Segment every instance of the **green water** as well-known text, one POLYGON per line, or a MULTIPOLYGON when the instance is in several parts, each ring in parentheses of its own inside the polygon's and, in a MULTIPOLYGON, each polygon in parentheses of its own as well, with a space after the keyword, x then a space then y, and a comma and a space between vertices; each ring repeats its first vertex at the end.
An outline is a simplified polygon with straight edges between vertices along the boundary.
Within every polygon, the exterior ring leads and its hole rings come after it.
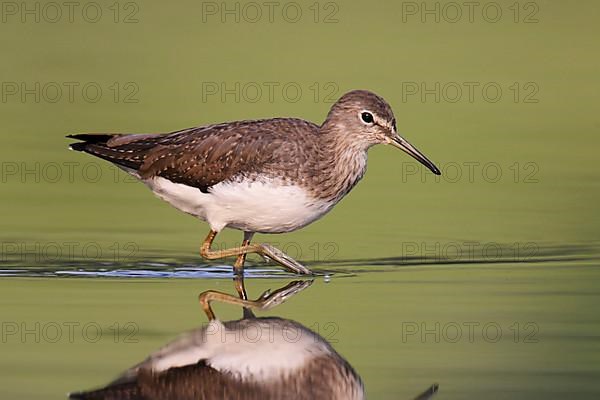
MULTIPOLYGON (((600 391, 600 307, 598 134, 600 5, 596 2, 520 2, 498 1, 503 16, 495 23, 477 7, 470 23, 466 8, 456 23, 450 3, 440 2, 440 21, 420 15, 421 2, 319 2, 316 17, 313 2, 297 2, 304 16, 294 24, 277 12, 269 23, 266 9, 255 24, 240 4, 240 21, 206 13, 216 3, 147 1, 120 5, 118 16, 111 2, 98 2, 103 14, 97 23, 88 22, 77 7, 72 24, 65 12, 55 24, 47 13, 38 21, 3 8, 0 32, 2 99, 0 106, 0 238, 1 242, 0 279, 0 397, 10 399, 61 399, 69 391, 101 385, 174 336, 205 321, 197 303, 197 294, 206 289, 234 290, 224 267, 204 265, 197 252, 208 226, 167 206, 113 168, 86 155, 67 151, 66 132, 157 132, 229 120, 287 115, 322 122, 333 99, 352 88, 368 88, 388 99, 395 111, 399 130, 441 168, 444 175, 438 180, 394 148, 372 148, 367 175, 354 191, 323 219, 300 231, 279 236, 257 235, 256 240, 274 243, 330 278, 318 277, 312 287, 271 312, 318 330, 362 374, 370 399, 408 399, 435 382, 440 384, 439 398, 597 398, 600 391), (148 271, 143 278, 97 277, 113 270, 148 271), (161 272, 176 277, 183 270, 201 279, 160 278, 161 272), (94 277, 72 276, 81 270, 94 272, 94 277), (267 85, 276 87, 270 99, 267 85)), ((246 283, 252 297, 292 280, 253 256, 254 270, 246 283)), ((217 237, 219 247, 239 243, 241 234, 230 230, 217 237)), ((221 319, 239 318, 239 309, 216 306, 221 319)))

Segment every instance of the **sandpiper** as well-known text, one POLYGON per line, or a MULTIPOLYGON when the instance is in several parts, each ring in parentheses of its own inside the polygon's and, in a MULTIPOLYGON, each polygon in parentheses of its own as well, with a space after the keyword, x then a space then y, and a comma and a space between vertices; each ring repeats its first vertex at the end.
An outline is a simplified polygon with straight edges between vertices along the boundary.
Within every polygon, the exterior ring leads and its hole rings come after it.
POLYGON ((257 317, 246 311, 242 320, 220 322, 216 319, 210 305, 211 300, 263 310, 272 308, 308 287, 313 281, 294 281, 272 293, 265 293, 255 301, 243 300, 222 292, 208 291, 200 294, 200 301, 209 318, 208 324, 181 336, 149 356, 145 360, 124 372, 118 379, 104 388, 94 391, 70 394, 71 399, 91 400, 144 399, 178 400, 215 399, 248 400, 311 399, 350 400, 364 399, 364 388, 359 376, 345 359, 340 356, 324 338, 297 322, 277 317, 257 317))
POLYGON ((208 260, 237 256, 233 271, 242 275, 246 253, 257 253, 273 260, 294 273, 311 274, 310 270, 269 244, 250 244, 254 233, 284 233, 299 229, 322 217, 350 191, 365 174, 367 162, 367 150, 375 144, 388 144, 403 150, 439 176, 440 171, 430 160, 397 133, 395 117, 389 104, 379 96, 367 90, 355 90, 345 94, 333 105, 322 125, 295 118, 280 118, 231 122, 191 128, 164 134, 77 134, 67 136, 81 141, 70 145, 71 149, 88 153, 113 163, 145 183, 156 195, 182 211, 208 222, 211 230, 201 246, 201 255, 208 260), (223 250, 210 249, 215 237, 225 226, 245 232, 242 246, 223 250))
MULTIPOLYGON (((359 400, 365 398, 364 385, 358 373, 331 345, 326 339, 296 321, 277 317, 256 317, 249 309, 269 310, 313 284, 311 280, 293 282, 273 292, 266 292, 256 300, 244 300, 225 293, 211 290, 201 293, 199 297, 200 302, 209 319, 209 324, 196 329, 181 336, 150 355, 143 361, 124 372, 118 379, 101 389, 70 394, 70 399, 89 400, 195 400, 199 399, 264 400, 292 399, 297 400, 321 399, 334 400, 359 400), (220 322, 216 317, 210 305, 213 300, 244 307, 244 317, 240 320, 220 322)), ((427 400, 437 392, 439 386, 434 384, 414 400, 427 400)))

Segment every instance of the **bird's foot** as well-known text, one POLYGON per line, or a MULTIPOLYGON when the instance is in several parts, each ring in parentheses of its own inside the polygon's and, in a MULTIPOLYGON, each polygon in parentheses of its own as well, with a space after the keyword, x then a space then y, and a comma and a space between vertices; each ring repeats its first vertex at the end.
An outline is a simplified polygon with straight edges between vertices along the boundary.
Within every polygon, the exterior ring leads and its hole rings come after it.
POLYGON ((265 256, 279 264, 290 271, 296 274, 305 275, 312 275, 312 271, 298 262, 280 250, 268 244, 261 244, 261 254, 265 256))
POLYGON ((262 310, 268 310, 285 302, 285 301, 313 284, 313 280, 303 280, 301 281, 295 281, 291 282, 287 285, 272 292, 270 289, 264 292, 255 302, 255 308, 262 310))

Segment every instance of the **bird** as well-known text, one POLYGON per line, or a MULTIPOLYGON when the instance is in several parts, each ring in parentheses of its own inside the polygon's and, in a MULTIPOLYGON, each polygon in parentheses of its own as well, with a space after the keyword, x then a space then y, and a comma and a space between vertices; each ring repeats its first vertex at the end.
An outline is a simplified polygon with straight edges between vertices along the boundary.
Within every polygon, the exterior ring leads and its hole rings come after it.
POLYGON ((431 161, 397 132, 395 117, 391 107, 382 97, 368 90, 353 90, 341 96, 331 107, 324 122, 320 125, 299 118, 277 118, 219 123, 159 134, 73 134, 66 137, 79 141, 70 144, 70 149, 87 153, 113 163, 146 184, 154 194, 184 212, 209 223, 210 231, 201 245, 200 253, 205 259, 212 260, 228 257, 237 257, 233 269, 235 274, 243 274, 246 254, 256 253, 274 261, 290 272, 297 274, 312 274, 311 270, 268 243, 250 243, 255 233, 279 234, 295 231, 321 218, 353 189, 366 172, 368 149, 377 144, 391 145, 407 153, 437 175, 442 173, 431 161), (217 234, 227 227, 243 231, 242 246, 214 251, 211 246, 217 234))
MULTIPOLYGON (((313 280, 298 280, 274 291, 267 291, 256 300, 247 300, 214 290, 207 290, 199 295, 199 300, 209 320, 208 324, 183 334, 150 355, 143 361, 128 369, 115 380, 104 387, 89 391, 71 393, 68 398, 75 400, 213 400, 221 399, 242 400, 277 400, 282 399, 305 400, 319 399, 336 400, 361 400, 365 398, 364 384, 360 376, 348 361, 335 350, 325 338, 296 321, 275 316, 256 317, 251 309, 269 310, 312 285, 313 280), (211 306, 213 301, 242 306, 244 311, 242 319, 222 322, 216 318, 211 306)), ((427 400, 438 391, 438 385, 434 384, 414 399, 427 400)))
POLYGON ((68 398, 83 400, 213 400, 222 399, 241 400, 298 399, 360 400, 364 398, 364 386, 360 377, 353 368, 323 337, 296 321, 278 317, 256 317, 250 309, 268 310, 310 286, 313 280, 293 281, 274 292, 267 291, 255 301, 246 300, 221 292, 209 290, 200 294, 200 302, 209 319, 208 324, 183 334, 126 371, 113 382, 102 388, 85 392, 71 393, 68 398), (210 305, 213 300, 245 307, 243 319, 222 322, 215 317, 210 305))

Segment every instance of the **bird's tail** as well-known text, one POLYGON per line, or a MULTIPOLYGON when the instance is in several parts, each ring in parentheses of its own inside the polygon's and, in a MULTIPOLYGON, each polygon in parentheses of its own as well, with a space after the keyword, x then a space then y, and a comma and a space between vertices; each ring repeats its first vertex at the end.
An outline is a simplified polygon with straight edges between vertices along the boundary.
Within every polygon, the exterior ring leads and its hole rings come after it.
POLYGON ((428 400, 438 392, 439 386, 436 382, 434 384, 422 393, 413 399, 415 400, 428 400))
POLYGON ((70 149, 78 151, 86 151, 86 147, 93 144, 106 145, 108 141, 118 135, 110 134, 73 134, 65 136, 68 138, 79 140, 81 141, 79 142, 69 144, 70 149))
POLYGON ((156 139, 161 135, 151 134, 113 134, 94 133, 90 134, 77 134, 67 135, 67 138, 79 140, 79 142, 69 144, 70 149, 87 153, 111 162, 119 166, 134 170, 138 170, 143 162, 147 152, 157 144, 156 139))
POLYGON ((140 400, 145 399, 140 392, 139 387, 134 383, 127 384, 119 385, 86 392, 80 392, 70 393, 68 398, 71 400, 113 400, 117 399, 140 400))

